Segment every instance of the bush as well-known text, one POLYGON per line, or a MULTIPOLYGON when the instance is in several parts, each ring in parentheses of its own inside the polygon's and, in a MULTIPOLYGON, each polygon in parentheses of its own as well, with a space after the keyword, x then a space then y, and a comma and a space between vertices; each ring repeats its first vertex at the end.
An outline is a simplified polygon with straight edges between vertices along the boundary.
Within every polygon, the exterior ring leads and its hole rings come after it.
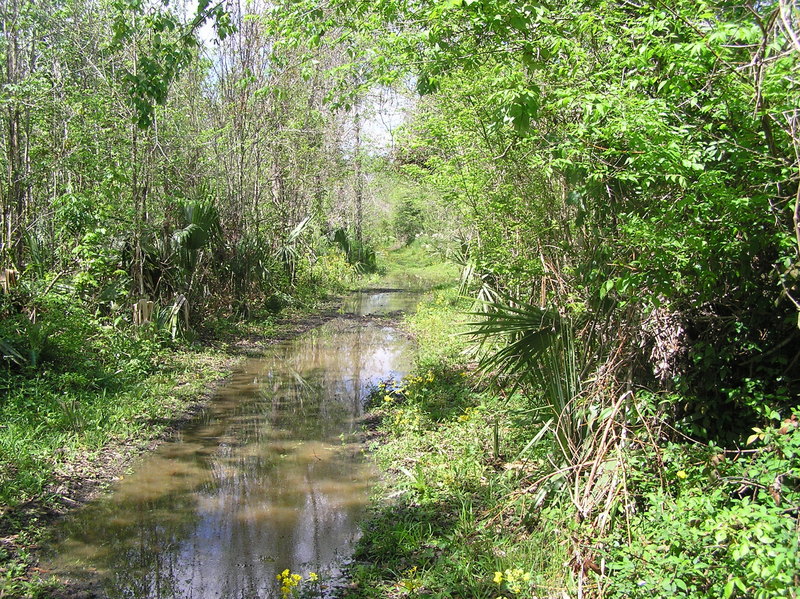
POLYGON ((412 198, 404 196, 397 210, 394 220, 394 230, 398 239, 409 245, 415 240, 418 235, 422 233, 424 229, 423 220, 424 215, 422 210, 412 198))
POLYGON ((800 433, 795 416, 779 428, 753 435, 764 445, 754 453, 727 457, 724 452, 700 451, 671 446, 665 476, 671 479, 667 490, 656 490, 642 496, 643 508, 629 522, 630 529, 620 525, 608 540, 609 596, 637 598, 666 597, 716 598, 749 597, 760 599, 775 597, 796 597, 800 587, 800 555, 798 551, 796 523, 800 495, 797 462, 800 452, 800 433), (625 530, 635 531, 630 539, 625 530))

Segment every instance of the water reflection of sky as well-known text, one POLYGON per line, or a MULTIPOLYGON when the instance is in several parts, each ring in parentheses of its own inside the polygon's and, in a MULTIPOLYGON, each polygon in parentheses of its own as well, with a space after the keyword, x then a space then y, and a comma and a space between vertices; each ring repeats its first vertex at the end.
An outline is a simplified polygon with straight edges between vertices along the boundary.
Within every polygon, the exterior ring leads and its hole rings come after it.
POLYGON ((143 461, 134 473, 121 482, 110 497, 88 507, 64 525, 63 538, 55 546, 51 567, 67 579, 79 579, 94 571, 100 572, 107 597, 145 598, 280 597, 276 575, 286 568, 304 574, 314 571, 336 576, 341 560, 351 552, 374 473, 351 436, 356 429, 366 393, 379 379, 405 371, 410 359, 409 343, 390 328, 343 320, 335 320, 293 341, 274 346, 266 358, 248 361, 222 390, 210 409, 174 443, 166 445, 143 461))

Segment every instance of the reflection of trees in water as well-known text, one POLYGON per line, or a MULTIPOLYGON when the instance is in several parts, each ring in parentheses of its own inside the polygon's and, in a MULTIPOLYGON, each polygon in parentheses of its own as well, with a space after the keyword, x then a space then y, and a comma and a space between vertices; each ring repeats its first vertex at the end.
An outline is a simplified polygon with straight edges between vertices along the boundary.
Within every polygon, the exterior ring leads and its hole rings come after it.
POLYGON ((228 448, 210 461, 215 482, 206 483, 192 505, 181 506, 178 501, 168 500, 132 507, 140 516, 113 534, 123 542, 113 544, 109 564, 130 564, 124 568, 115 568, 108 588, 118 589, 109 596, 116 597, 186 598, 191 597, 277 597, 276 574, 286 567, 304 571, 321 570, 343 553, 351 550, 368 487, 367 471, 365 465, 339 460, 342 454, 321 444, 288 460, 278 458, 270 468, 256 471, 226 467, 236 448, 228 448))
POLYGON ((336 321, 301 338, 298 342, 282 344, 263 360, 250 362, 246 371, 238 375, 205 418, 184 434, 184 443, 165 446, 119 489, 107 506, 76 527, 100 533, 86 534, 85 544, 97 546, 93 560, 109 570, 108 595, 115 598, 278 597, 275 575, 287 567, 297 571, 323 570, 352 548, 361 511, 367 497, 371 472, 360 458, 360 447, 343 444, 337 437, 352 430, 354 418, 361 414, 363 396, 370 383, 405 365, 390 330, 336 321))
POLYGON ((195 510, 196 498, 186 493, 172 492, 155 499, 139 501, 130 498, 121 502, 111 498, 88 506, 65 526, 65 533, 69 538, 67 545, 73 554, 84 559, 64 569, 79 578, 85 577, 96 568, 105 578, 104 586, 109 598, 126 597, 182 597, 179 579, 175 575, 179 560, 176 553, 180 540, 190 535, 196 526, 198 520, 195 510), (92 564, 90 570, 85 567, 84 560, 92 564))
POLYGON ((248 362, 244 371, 235 375, 229 385, 221 391, 220 398, 203 423, 191 433, 196 437, 214 439, 229 438, 239 443, 259 442, 265 434, 270 437, 280 434, 273 430, 263 430, 266 425, 295 437, 311 439, 331 438, 354 430, 353 420, 361 415, 364 397, 371 384, 395 370, 403 370, 407 365, 409 349, 407 342, 385 327, 367 326, 345 320, 336 320, 306 334, 299 340, 274 346, 264 358, 248 362), (267 417, 267 424, 261 419, 267 417))
POLYGON ((345 320, 332 322, 303 336, 303 344, 276 347, 274 353, 261 362, 259 373, 262 395, 269 406, 269 418, 272 425, 280 429, 286 428, 305 438, 326 438, 353 430, 353 420, 362 414, 363 400, 370 385, 394 370, 404 369, 408 344, 386 327, 369 326, 345 320))
MULTIPOLYGON (((367 291, 354 293, 345 300, 343 307, 345 312, 363 316, 377 314, 389 314, 395 312, 411 312, 419 302, 419 293, 412 291, 404 291, 392 290, 378 293, 371 291, 367 291)), ((409 280, 397 286, 409 289, 416 287, 409 280)), ((429 286, 425 283, 424 287, 429 286)))

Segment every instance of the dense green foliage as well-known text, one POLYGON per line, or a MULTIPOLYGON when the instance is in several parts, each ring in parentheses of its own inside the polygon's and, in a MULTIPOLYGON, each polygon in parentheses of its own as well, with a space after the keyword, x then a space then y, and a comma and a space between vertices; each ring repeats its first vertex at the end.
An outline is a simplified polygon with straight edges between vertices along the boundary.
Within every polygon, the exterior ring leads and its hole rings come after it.
MULTIPOLYGON (((693 597, 796 596, 800 363, 800 94, 798 83, 800 11, 793 2, 567 0, 559 3, 500 0, 423 1, 299 0, 271 3, 201 3, 192 15, 170 5, 129 0, 39 3, 7 0, 2 11, 2 249, 4 285, 0 342, 5 367, 0 472, 15 481, 16 422, 42 422, 40 429, 101 443, 108 413, 83 409, 139 377, 181 336, 218 317, 262 315, 340 287, 353 274, 381 269, 375 245, 408 245, 404 265, 419 265, 418 252, 445 254, 462 267, 460 300, 446 294, 415 317, 424 350, 417 374, 387 390, 381 407, 388 444, 378 452, 401 492, 396 510, 377 515, 362 551, 373 564, 356 573, 365 594, 413 594, 425 588, 440 596, 578 595, 693 597), (360 137, 370 89, 407 88, 414 109, 388 160, 368 156, 360 137), (466 373, 460 342, 443 335, 457 308, 466 316, 480 375, 466 373), (204 22, 214 22, 219 39, 211 54, 195 38, 204 22), (138 300, 156 302, 145 316, 130 314, 138 300)), ((34 478, 4 486, 5 502, 43 487, 38 467, 22 469, 34 478)))
POLYGON ((2 129, 2 241, 0 265, 17 271, 17 279, 49 281, 58 274, 60 287, 71 286, 80 299, 109 313, 143 298, 173 305, 183 295, 193 324, 219 310, 244 313, 258 309, 261 297, 321 283, 336 285, 338 274, 329 278, 327 264, 339 261, 333 238, 334 229, 354 227, 353 188, 358 187, 354 157, 343 150, 349 122, 343 113, 323 105, 329 89, 320 75, 341 61, 335 52, 319 56, 312 69, 292 65, 292 52, 268 55, 275 45, 265 7, 255 4, 243 9, 202 1, 193 15, 169 4, 120 1, 35 3, 13 0, 3 11, 3 100, 5 125, 2 129), (204 23, 212 21, 219 39, 205 45, 196 38, 204 23))
POLYGON ((498 380, 502 394, 516 389, 536 418, 528 423, 528 439, 547 440, 557 451, 529 493, 544 494, 540 508, 557 505, 565 526, 572 520, 570 586, 608 596, 794 596, 796 592, 797 455, 794 450, 800 389, 798 147, 797 121, 798 7, 779 1, 745 5, 723 1, 625 3, 579 0, 555 4, 485 0, 408 3, 388 0, 368 5, 350 0, 311 0, 283 5, 295 41, 310 30, 321 47, 348 37, 360 41, 350 70, 381 84, 413 82, 421 99, 396 149, 396 164, 407 175, 438 189, 456 217, 440 229, 462 241, 452 255, 464 265, 463 288, 479 297, 473 331, 483 347, 482 369, 498 380), (696 564, 726 564, 708 575, 696 564))

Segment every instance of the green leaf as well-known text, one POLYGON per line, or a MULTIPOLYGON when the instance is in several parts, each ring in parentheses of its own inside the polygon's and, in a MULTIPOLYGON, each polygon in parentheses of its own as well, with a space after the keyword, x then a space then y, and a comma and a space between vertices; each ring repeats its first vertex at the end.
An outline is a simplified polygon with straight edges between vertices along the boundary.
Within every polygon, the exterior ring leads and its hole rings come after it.
POLYGON ((722 595, 723 599, 730 599, 733 593, 734 587, 734 579, 730 579, 725 585, 723 589, 723 593, 722 595))

